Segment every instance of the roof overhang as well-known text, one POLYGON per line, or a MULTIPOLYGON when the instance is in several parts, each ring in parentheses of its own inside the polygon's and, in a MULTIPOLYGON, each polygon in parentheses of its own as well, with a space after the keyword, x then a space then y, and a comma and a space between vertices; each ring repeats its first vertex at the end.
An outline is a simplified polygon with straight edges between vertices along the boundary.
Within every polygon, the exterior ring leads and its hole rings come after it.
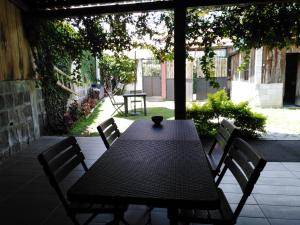
POLYGON ((256 0, 252 1, 248 0, 9 0, 12 2, 24 11, 35 16, 50 18, 58 18, 93 15, 108 14, 118 13, 141 12, 163 10, 170 10, 183 7, 200 7, 215 6, 226 5, 257 4, 261 4, 273 2, 297 2, 290 0, 283 0, 279 1, 269 0, 256 0))

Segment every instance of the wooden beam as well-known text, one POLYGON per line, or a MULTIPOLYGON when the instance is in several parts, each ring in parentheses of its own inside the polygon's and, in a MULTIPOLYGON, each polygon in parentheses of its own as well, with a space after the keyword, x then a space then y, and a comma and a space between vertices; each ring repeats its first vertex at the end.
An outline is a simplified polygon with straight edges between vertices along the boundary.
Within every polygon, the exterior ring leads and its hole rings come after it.
POLYGON ((175 119, 186 119, 186 45, 185 41, 186 23, 186 15, 187 9, 179 3, 178 4, 174 11, 174 23, 175 27, 174 42, 174 85, 175 107, 175 119))
POLYGON ((63 18, 79 16, 97 15, 106 14, 123 13, 138 12, 142 12, 160 10, 168 10, 172 9, 173 5, 174 4, 169 4, 172 2, 168 2, 158 1, 160 2, 137 3, 126 4, 103 6, 97 6, 78 8, 72 8, 52 10, 40 10, 31 12, 32 15, 40 17, 51 18, 63 18))
POLYGON ((8 0, 20 9, 25 12, 27 12, 31 9, 30 8, 27 3, 26 3, 22 0, 8 0))
MULTIPOLYGON (((67 4, 59 3, 52 3, 53 7, 51 10, 46 8, 37 10, 32 10, 31 14, 42 17, 51 18, 62 18, 80 16, 96 15, 105 14, 123 13, 138 12, 154 11, 161 10, 171 10, 175 8, 178 3, 176 3, 176 0, 172 0, 168 1, 163 1, 132 3, 124 4, 106 5, 102 5, 86 7, 70 8, 70 6, 75 4, 71 4, 71 1, 67 1, 67 4)), ((185 0, 180 3, 183 7, 201 7, 210 6, 231 5, 248 4, 250 3, 261 4, 273 2, 296 2, 292 0, 253 0, 255 1, 247 0, 201 0, 203 1, 195 0, 185 0)), ((85 1, 77 0, 75 5, 87 5, 85 1)), ((102 1, 90 0, 86 2, 98 2, 103 3, 102 1)), ((107 0, 105 3, 112 2, 107 0)), ((13 1, 21 1, 19 0, 10 0, 13 1)), ((114 0, 115 2, 120 0, 114 0)))
POLYGON ((91 0, 69 0, 59 1, 55 1, 51 0, 53 1, 40 1, 37 3, 37 7, 40 8, 62 8, 74 6, 79 6, 94 5, 99 4, 97 5, 114 4, 124 4, 124 2, 132 2, 132 0, 91 0))

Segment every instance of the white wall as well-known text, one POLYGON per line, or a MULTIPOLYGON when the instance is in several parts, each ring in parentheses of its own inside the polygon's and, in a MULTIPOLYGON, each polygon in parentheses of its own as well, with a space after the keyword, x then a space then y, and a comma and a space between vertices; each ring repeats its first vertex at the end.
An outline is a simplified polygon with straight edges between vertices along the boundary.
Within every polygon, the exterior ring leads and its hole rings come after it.
POLYGON ((270 107, 275 108, 282 107, 283 93, 283 83, 260 84, 257 84, 251 83, 247 81, 232 81, 231 94, 231 100, 236 103, 243 101, 248 101, 250 105, 254 106, 267 108, 270 107))
MULTIPOLYGON (((142 60, 138 60, 137 63, 138 61, 137 68, 137 77, 136 90, 143 90, 143 86, 142 73, 142 60)), ((134 84, 135 83, 131 84, 126 85, 126 86, 125 90, 127 91, 134 90, 134 84)))

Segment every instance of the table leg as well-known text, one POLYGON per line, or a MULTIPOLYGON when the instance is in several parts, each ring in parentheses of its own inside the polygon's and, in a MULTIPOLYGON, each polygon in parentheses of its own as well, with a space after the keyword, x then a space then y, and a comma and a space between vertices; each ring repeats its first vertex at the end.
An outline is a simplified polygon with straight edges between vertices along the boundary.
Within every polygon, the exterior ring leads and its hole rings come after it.
POLYGON ((147 113, 146 102, 146 96, 143 96, 144 102, 144 114, 146 117, 147 113))
POLYGON ((124 99, 125 112, 125 116, 129 115, 128 114, 128 98, 124 96, 123 95, 124 99))

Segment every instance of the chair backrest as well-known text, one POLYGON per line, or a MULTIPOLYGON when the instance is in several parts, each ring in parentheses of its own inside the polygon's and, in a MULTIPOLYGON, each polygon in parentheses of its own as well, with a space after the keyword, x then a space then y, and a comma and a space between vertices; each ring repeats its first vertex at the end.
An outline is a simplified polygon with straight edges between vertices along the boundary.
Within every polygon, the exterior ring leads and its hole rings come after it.
POLYGON ((81 164, 86 172, 88 169, 84 161, 84 156, 75 138, 76 137, 69 137, 52 146, 37 156, 40 163, 43 167, 43 169, 51 184, 57 193, 67 211, 69 204, 66 199, 64 194, 60 186, 60 184, 69 173, 76 167, 81 164))
MULTIPOLYGON (((237 131, 237 127, 232 123, 224 119, 221 123, 217 131, 217 133, 215 137, 215 140, 218 144, 220 148, 224 151, 229 148, 235 133, 237 131)), ((213 149, 210 150, 213 151, 213 149)))
POLYGON ((235 138, 233 141, 227 156, 226 157, 224 163, 225 165, 217 181, 217 185, 219 185, 228 168, 232 173, 236 179, 243 193, 243 195, 234 213, 234 220, 236 220, 240 213, 248 197, 251 193, 259 177, 261 172, 264 168, 266 164, 266 161, 245 141, 240 138, 235 138))
POLYGON ((107 149, 109 149, 110 145, 118 138, 120 137, 120 132, 113 118, 109 118, 109 119, 100 124, 97 128, 98 131, 107 149))
POLYGON ((215 137, 214 142, 211 148, 208 153, 209 154, 213 154, 214 150, 218 149, 217 148, 222 151, 222 153, 219 159, 216 169, 215 169, 217 173, 219 172, 222 165, 227 154, 232 141, 236 135, 238 129, 237 128, 234 124, 224 119, 221 123, 217 131, 217 133, 215 137))

